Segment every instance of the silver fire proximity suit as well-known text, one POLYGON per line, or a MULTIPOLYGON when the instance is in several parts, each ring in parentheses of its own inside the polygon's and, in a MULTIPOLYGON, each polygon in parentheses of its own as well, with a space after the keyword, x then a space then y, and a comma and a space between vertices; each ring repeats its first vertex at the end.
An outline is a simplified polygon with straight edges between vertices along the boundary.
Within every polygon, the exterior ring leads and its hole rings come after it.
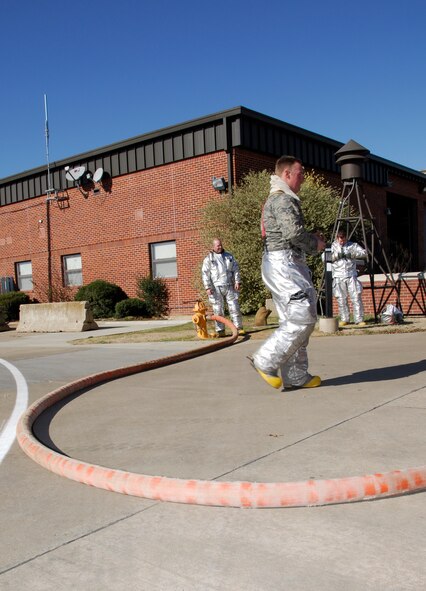
POLYGON ((317 318, 316 308, 317 295, 312 282, 310 271, 305 260, 305 254, 313 254, 317 252, 318 240, 316 236, 305 231, 303 217, 299 199, 289 188, 284 191, 271 193, 264 206, 262 224, 262 233, 264 237, 264 252, 262 262, 262 277, 266 286, 270 291, 279 316, 279 327, 256 352, 253 357, 254 366, 267 373, 273 373, 280 369, 284 386, 301 386, 309 381, 311 377, 308 373, 308 358, 306 348, 317 318))
MULTIPOLYGON (((209 297, 209 302, 213 309, 214 315, 224 316, 224 305, 226 301, 232 321, 238 329, 242 329, 242 317, 239 306, 238 299, 239 295, 235 287, 236 282, 241 284, 239 266, 233 255, 225 251, 219 254, 212 251, 204 259, 202 267, 202 279, 205 289, 209 289, 213 291, 209 297)), ((225 328, 224 324, 219 322, 215 322, 215 328, 217 332, 223 332, 225 328)))
POLYGON ((331 246, 332 273, 333 283, 333 294, 338 303, 340 320, 344 322, 349 322, 350 316, 348 301, 348 296, 352 300, 354 321, 356 324, 363 322, 364 312, 362 301, 362 286, 357 277, 356 259, 365 259, 367 255, 366 250, 356 243, 347 241, 344 245, 340 245, 336 239, 331 246))

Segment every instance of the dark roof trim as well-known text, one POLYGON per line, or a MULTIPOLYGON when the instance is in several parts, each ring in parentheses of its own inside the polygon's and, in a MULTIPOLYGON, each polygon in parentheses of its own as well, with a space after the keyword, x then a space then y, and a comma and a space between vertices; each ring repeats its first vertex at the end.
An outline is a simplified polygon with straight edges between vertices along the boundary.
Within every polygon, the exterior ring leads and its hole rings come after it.
MULTIPOLYGON (((135 137, 49 164, 54 188, 62 191, 74 185, 65 179, 64 167, 82 165, 93 172, 100 167, 114 177, 222 150, 228 151, 238 147, 277 157, 286 152, 300 157, 307 166, 328 171, 339 172, 335 159, 335 153, 343 144, 331 139, 240 106, 135 137)), ((0 206, 45 194, 47 190, 47 169, 43 166, 0 180, 0 206)), ((364 180, 383 186, 387 184, 389 172, 426 186, 426 176, 422 173, 372 155, 365 164, 364 180)))

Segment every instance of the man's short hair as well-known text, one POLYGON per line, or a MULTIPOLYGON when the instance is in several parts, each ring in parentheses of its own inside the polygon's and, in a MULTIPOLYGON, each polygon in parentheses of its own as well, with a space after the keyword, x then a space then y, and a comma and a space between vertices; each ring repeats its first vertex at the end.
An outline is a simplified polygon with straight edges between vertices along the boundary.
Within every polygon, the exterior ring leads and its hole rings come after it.
POLYGON ((279 158, 276 162, 275 169, 275 174, 279 176, 282 174, 283 170, 287 168, 291 168, 295 163, 303 164, 301 160, 293 156, 285 155, 279 158))
POLYGON ((347 237, 346 231, 342 230, 340 230, 336 233, 336 237, 345 238, 347 237))

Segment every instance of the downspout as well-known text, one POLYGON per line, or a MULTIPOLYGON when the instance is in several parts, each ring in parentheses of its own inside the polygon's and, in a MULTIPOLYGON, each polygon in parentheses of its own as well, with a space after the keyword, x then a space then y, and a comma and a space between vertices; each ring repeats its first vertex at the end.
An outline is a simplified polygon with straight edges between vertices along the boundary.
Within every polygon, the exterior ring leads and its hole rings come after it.
POLYGON ((223 119, 224 135, 225 133, 224 141, 225 151, 227 155, 227 165, 228 187, 228 193, 232 195, 234 182, 233 159, 232 136, 232 132, 230 128, 229 129, 230 124, 229 120, 225 117, 223 119))
POLYGON ((233 160, 232 147, 227 153, 227 157, 228 177, 228 191, 231 195, 233 191, 234 180, 233 175, 233 160))
POLYGON ((52 266, 51 243, 51 234, 50 211, 50 202, 55 199, 48 197, 46 200, 46 227, 47 249, 47 269, 48 291, 48 302, 50 303, 52 300, 52 266))

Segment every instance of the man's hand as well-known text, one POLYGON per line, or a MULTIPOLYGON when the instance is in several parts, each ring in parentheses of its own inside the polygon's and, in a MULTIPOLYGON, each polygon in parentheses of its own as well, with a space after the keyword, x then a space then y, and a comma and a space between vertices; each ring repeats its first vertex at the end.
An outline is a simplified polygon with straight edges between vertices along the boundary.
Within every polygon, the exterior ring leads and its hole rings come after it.
POLYGON ((206 291, 207 295, 210 296, 212 295, 213 291, 211 288, 207 288, 206 291))
POLYGON ((237 282, 236 282, 234 286, 235 290, 238 291, 240 290, 240 286, 241 284, 237 282))

